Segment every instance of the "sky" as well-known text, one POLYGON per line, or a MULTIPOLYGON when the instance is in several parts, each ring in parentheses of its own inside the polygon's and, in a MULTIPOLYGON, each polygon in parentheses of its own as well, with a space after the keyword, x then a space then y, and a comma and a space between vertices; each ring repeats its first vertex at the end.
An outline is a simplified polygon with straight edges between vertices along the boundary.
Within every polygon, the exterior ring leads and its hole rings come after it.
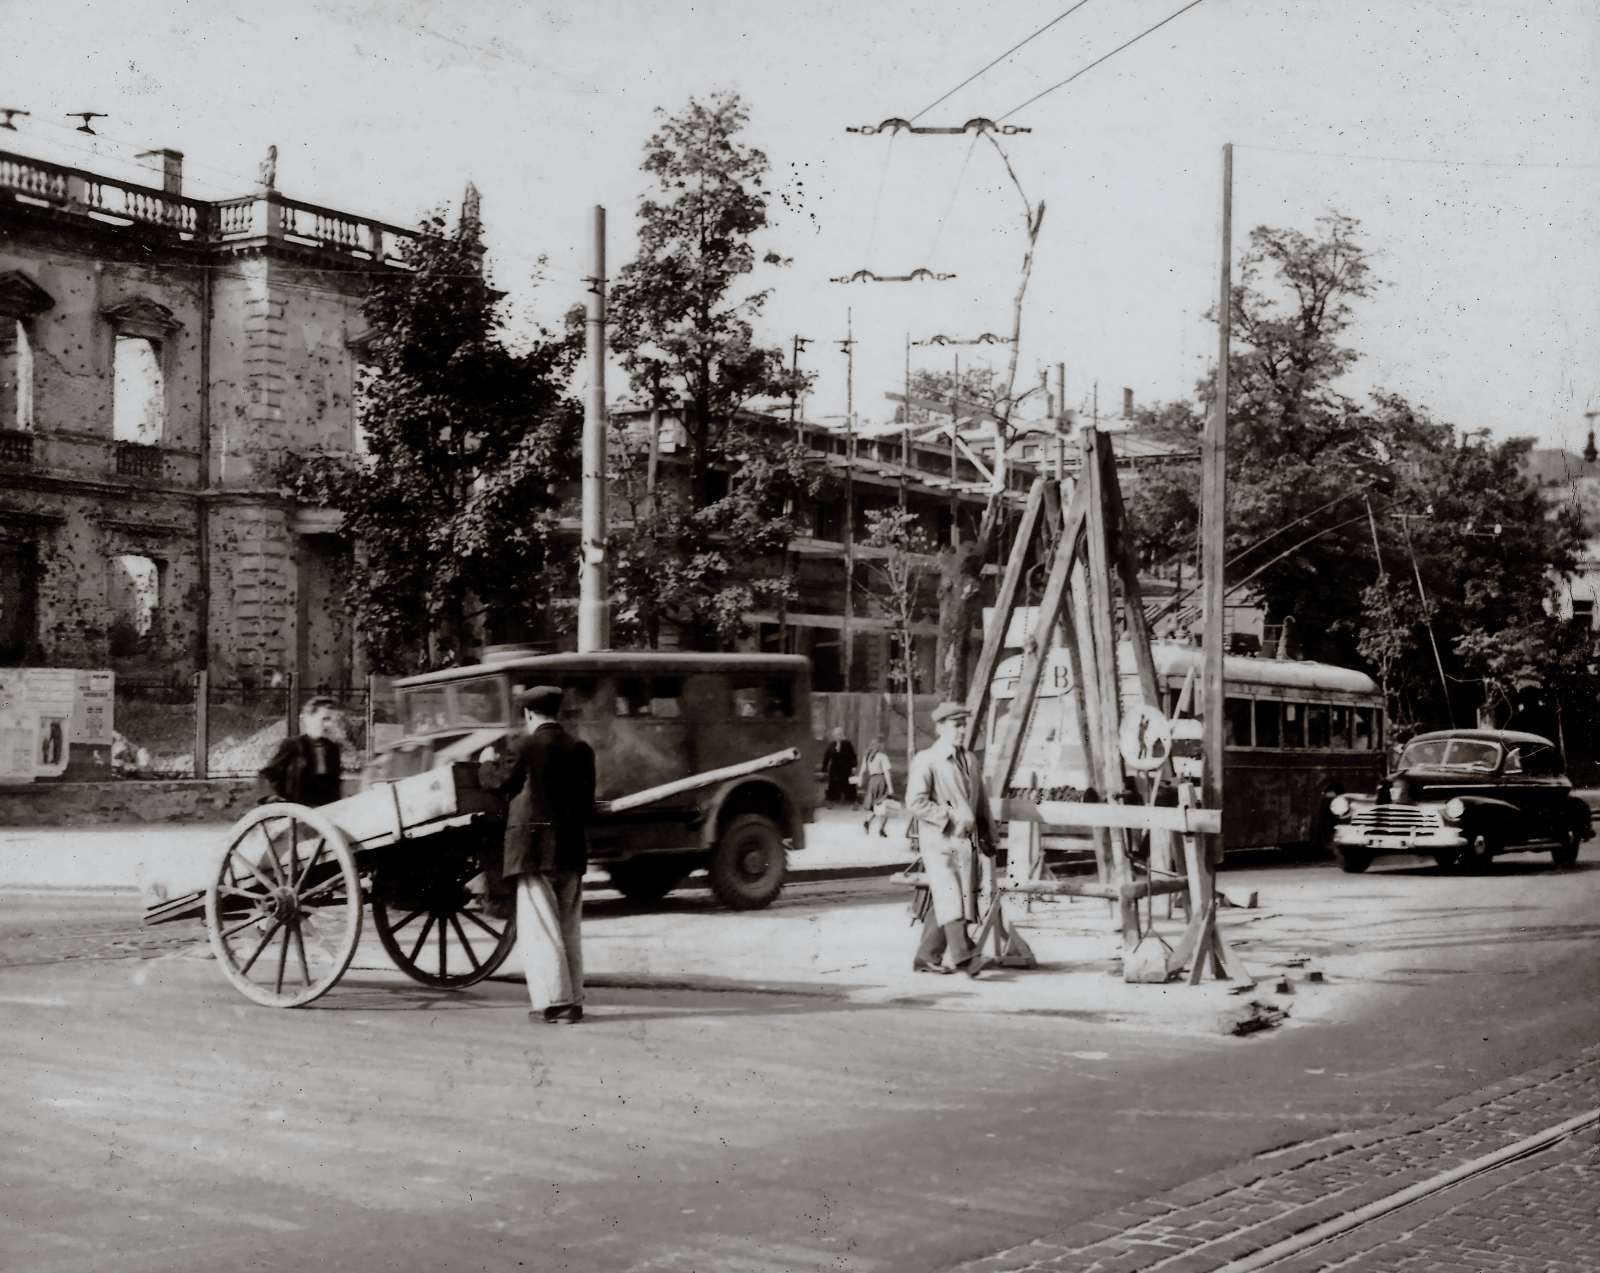
MULTIPOLYGON (((848 405, 843 337, 856 338, 852 405, 862 423, 889 419, 906 372, 906 341, 1009 334, 1025 240, 1022 198, 1046 206, 1017 349, 1019 391, 1064 364, 1067 405, 1115 417, 1127 387, 1142 406, 1185 396, 1216 354, 1217 330, 1203 319, 1218 292, 1222 144, 1234 143, 1234 260, 1258 224, 1312 232, 1330 210, 1358 218, 1383 288, 1359 306, 1348 340, 1363 356, 1340 386, 1355 396, 1386 388, 1460 427, 1580 449, 1600 396, 1600 92, 1600 7, 1587 0, 1202 1, 1065 86, 1046 91, 1182 8, 1189 0, 1089 0, 929 111, 933 102, 1072 7, 1076 0, 859 0, 519 3, 506 0, 54 1, 0 0, 0 105, 29 110, 0 146, 114 174, 155 146, 184 150, 186 191, 203 198, 248 193, 269 145, 278 146, 278 188, 293 198, 406 225, 478 185, 494 276, 524 318, 551 321, 582 298, 589 207, 607 207, 612 270, 633 255, 637 204, 650 186, 638 163, 657 116, 719 91, 739 94, 751 112, 746 138, 770 157, 773 225, 759 242, 794 263, 756 271, 750 288, 772 288, 757 333, 771 345, 811 338, 800 364, 820 375, 806 414, 842 420, 848 405), (957 125, 979 115, 1032 129, 1003 139, 1021 194, 989 142, 964 136, 856 136, 845 129, 923 113, 918 124, 957 125), (954 278, 906 283, 831 283, 860 269, 900 275, 922 267, 954 278), (73 110, 101 110, 96 139, 71 131, 73 110)), ((1006 347, 912 348, 912 366, 946 369, 954 357, 1006 371, 1006 347)))

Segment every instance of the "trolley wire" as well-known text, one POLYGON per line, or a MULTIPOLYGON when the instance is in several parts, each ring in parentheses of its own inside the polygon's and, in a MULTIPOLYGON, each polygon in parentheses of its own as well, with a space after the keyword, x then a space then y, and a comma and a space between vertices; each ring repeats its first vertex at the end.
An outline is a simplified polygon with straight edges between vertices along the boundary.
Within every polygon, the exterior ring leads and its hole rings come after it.
POLYGON ((948 202, 937 223, 935 232, 924 260, 924 267, 928 265, 936 249, 946 223, 961 189, 961 184, 972 155, 981 134, 974 134, 959 171, 948 202))
POLYGON ((997 65, 1084 5, 1089 0, 1079 0, 1076 4, 1008 50, 916 114, 910 118, 913 122, 997 65))
POLYGON ((1017 107, 1000 116, 1000 121, 1008 118, 1052 92, 1067 85, 1130 46, 1138 42, 1191 9, 1198 6, 1204 0, 1190 0, 1190 2, 1175 12, 1089 64, 1065 79, 1033 96, 1017 107))

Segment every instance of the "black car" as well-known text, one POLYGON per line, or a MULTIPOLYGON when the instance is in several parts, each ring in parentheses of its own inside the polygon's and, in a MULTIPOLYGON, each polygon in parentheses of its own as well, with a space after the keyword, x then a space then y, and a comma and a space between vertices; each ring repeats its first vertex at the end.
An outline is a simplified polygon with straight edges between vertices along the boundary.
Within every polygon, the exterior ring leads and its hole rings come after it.
POLYGON ((1497 730, 1461 729, 1420 734, 1407 744, 1394 771, 1379 786, 1374 796, 1335 796, 1328 809, 1334 820, 1330 845, 1343 871, 1364 872, 1376 856, 1393 853, 1430 854, 1442 868, 1484 868, 1498 853, 1550 851, 1555 867, 1569 870, 1576 862, 1580 843, 1594 836, 1589 806, 1574 795, 1558 749, 1549 739, 1533 734, 1497 730))

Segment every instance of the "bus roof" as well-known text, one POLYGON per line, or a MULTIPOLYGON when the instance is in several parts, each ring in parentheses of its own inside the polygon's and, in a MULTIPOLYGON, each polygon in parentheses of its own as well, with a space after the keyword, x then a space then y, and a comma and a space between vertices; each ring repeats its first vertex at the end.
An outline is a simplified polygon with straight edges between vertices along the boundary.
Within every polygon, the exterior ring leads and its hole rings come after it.
POLYGON ((403 678, 395 682, 397 688, 430 685, 494 675, 522 677, 539 673, 603 672, 607 673, 661 675, 715 672, 729 673, 746 672, 791 676, 809 669, 809 660, 799 655, 684 653, 651 651, 609 651, 583 654, 504 654, 486 661, 403 678))
MULTIPOLYGON (((1224 657, 1224 684, 1229 688, 1253 687, 1291 689, 1355 695, 1379 695, 1379 687, 1369 676, 1359 671, 1318 662, 1266 659, 1229 655, 1224 657)), ((1158 677, 1183 678, 1192 668, 1197 678, 1205 672, 1203 650, 1198 646, 1168 642, 1152 642, 1152 654, 1158 677)), ((1022 655, 1014 655, 1001 662, 994 675, 997 682, 1020 676, 1022 655)), ((1120 642, 1118 662, 1124 676, 1133 676, 1135 667, 1130 642, 1120 642)), ((1053 647, 1049 655, 1051 665, 1068 666, 1068 655, 1064 649, 1053 647)), ((1046 677, 1040 691, 1046 692, 1052 678, 1046 677)), ((998 697, 1010 696, 999 692, 998 697)))

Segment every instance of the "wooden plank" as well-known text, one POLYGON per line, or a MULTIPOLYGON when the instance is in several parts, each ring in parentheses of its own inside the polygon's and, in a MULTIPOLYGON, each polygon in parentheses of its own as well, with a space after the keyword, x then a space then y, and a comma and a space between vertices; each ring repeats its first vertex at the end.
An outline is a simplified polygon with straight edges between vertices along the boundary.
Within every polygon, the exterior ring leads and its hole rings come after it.
POLYGON ((1050 637, 1054 630, 1063 605, 1074 555, 1074 546, 1082 528, 1084 503, 1081 497, 1084 487, 1080 484, 1048 575, 1039 610, 1038 621, 1025 640, 1022 666, 1014 693, 1012 710, 1005 717, 994 759, 986 765, 997 794, 1003 795, 1010 785, 1045 666, 1050 637))
POLYGON ((1166 830, 1183 834, 1214 833, 1222 827, 1220 811, 1191 807, 1164 807, 1135 804, 1035 801, 1025 797, 1011 797, 1002 802, 1002 819, 1020 822, 1038 822, 1050 827, 1098 827, 1143 830, 1166 830))
POLYGON ((998 664, 1030 547, 1039 534, 1041 516, 1046 500, 1046 487, 1055 484, 1042 476, 1033 483, 1019 523, 1011 554, 997 593, 991 623, 985 638, 969 692, 967 705, 971 715, 967 723, 966 746, 971 749, 983 724, 995 670, 998 664))
POLYGON ((1105 884, 1098 881, 1070 880, 1044 880, 1001 883, 1000 891, 1038 895, 1062 895, 1133 901, 1148 896, 1180 893, 1187 891, 1187 880, 1137 880, 1118 886, 1105 884))

